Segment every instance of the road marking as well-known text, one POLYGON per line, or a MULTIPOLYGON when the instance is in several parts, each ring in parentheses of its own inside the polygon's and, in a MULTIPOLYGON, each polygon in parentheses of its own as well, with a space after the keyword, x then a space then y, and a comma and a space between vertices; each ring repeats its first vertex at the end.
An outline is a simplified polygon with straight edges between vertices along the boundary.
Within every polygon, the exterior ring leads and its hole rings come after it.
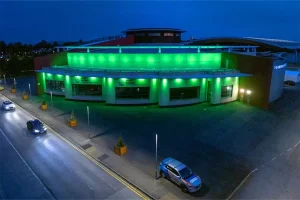
POLYGON ((275 156, 272 160, 272 161, 276 159, 276 158, 275 156))
POLYGON ((53 199, 55 200, 56 199, 55 196, 42 181, 34 172, 30 167, 26 161, 24 159, 19 152, 8 138, 4 132, 3 132, 1 128, 0 127, 0 131, 2 134, 6 139, 18 155, 21 159, 22 161, 27 167, 34 176, 44 188, 50 195, 52 198, 53 199))
POLYGON ((257 168, 253 170, 244 178, 244 179, 238 186, 230 195, 226 200, 228 200, 232 198, 232 197, 246 181, 250 176, 251 174, 258 170, 257 168))
MULTIPOLYGON (((151 199, 153 198, 149 196, 144 192, 134 186, 127 180, 116 173, 116 172, 109 168, 103 163, 102 163, 91 156, 82 149, 68 140, 67 137, 64 136, 60 134, 56 131, 50 126, 38 117, 35 116, 22 107, 15 103, 15 104, 18 108, 22 110, 26 113, 34 118, 38 119, 46 125, 47 125, 50 130, 52 130, 53 135, 54 134, 68 144, 87 158, 101 168, 106 172, 124 185, 140 197, 145 200, 151 199)), ((13 102, 15 102, 13 100, 4 95, 3 95, 5 98, 13 102)))
POLYGON ((292 150, 292 148, 290 148, 286 151, 288 151, 292 150))

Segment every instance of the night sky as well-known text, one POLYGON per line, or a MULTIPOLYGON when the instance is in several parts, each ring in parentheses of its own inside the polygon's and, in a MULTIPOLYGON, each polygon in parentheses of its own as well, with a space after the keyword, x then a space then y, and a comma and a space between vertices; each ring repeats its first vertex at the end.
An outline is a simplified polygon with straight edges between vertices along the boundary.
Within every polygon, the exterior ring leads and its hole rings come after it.
POLYGON ((223 36, 236 36, 273 38, 300 41, 300 1, 195 1, 180 1, 176 0, 172 1, 115 1, 111 0, 107 1, 41 1, 14 1, 0 2, 0 40, 11 42, 35 43, 42 40, 53 41, 87 40, 102 36, 117 35, 122 31, 129 28, 163 27, 172 28, 179 28, 188 31, 183 36, 183 40, 191 36, 197 38, 223 36))

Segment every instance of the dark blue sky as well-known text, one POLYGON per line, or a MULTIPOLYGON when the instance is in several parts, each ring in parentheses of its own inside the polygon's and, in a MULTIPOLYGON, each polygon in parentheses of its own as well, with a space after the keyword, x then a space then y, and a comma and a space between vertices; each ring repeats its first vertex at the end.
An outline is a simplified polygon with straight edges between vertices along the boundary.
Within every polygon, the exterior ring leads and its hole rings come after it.
POLYGON ((286 39, 300 41, 300 1, 198 1, 181 1, 175 0, 171 1, 115 1, 111 0, 107 1, 41 1, 22 1, 0 2, 0 40, 4 40, 8 42, 13 42, 20 41, 26 43, 35 43, 44 39, 48 41, 61 41, 85 39, 93 39, 97 36, 106 36, 119 34, 119 32, 128 28, 161 27, 181 28, 187 31, 183 37, 186 38, 193 36, 197 38, 204 37, 227 36, 237 36, 260 37, 286 39))

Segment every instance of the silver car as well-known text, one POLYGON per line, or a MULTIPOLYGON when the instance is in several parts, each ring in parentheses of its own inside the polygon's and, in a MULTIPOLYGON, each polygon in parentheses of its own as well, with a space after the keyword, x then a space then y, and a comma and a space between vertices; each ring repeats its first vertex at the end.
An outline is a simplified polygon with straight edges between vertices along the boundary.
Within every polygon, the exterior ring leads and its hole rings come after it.
POLYGON ((7 110, 15 110, 16 108, 13 102, 9 101, 4 101, 2 105, 2 109, 7 110))

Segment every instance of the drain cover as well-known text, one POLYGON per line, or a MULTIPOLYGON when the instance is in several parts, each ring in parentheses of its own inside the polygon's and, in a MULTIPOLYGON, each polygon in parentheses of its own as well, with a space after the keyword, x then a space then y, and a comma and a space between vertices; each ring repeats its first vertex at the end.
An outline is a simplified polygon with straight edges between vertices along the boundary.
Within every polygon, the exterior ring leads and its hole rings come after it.
POLYGON ((99 157, 98 156, 98 160, 102 161, 109 157, 107 154, 104 154, 99 157))
POLYGON ((80 146, 85 150, 93 146, 90 144, 87 144, 80 146))

